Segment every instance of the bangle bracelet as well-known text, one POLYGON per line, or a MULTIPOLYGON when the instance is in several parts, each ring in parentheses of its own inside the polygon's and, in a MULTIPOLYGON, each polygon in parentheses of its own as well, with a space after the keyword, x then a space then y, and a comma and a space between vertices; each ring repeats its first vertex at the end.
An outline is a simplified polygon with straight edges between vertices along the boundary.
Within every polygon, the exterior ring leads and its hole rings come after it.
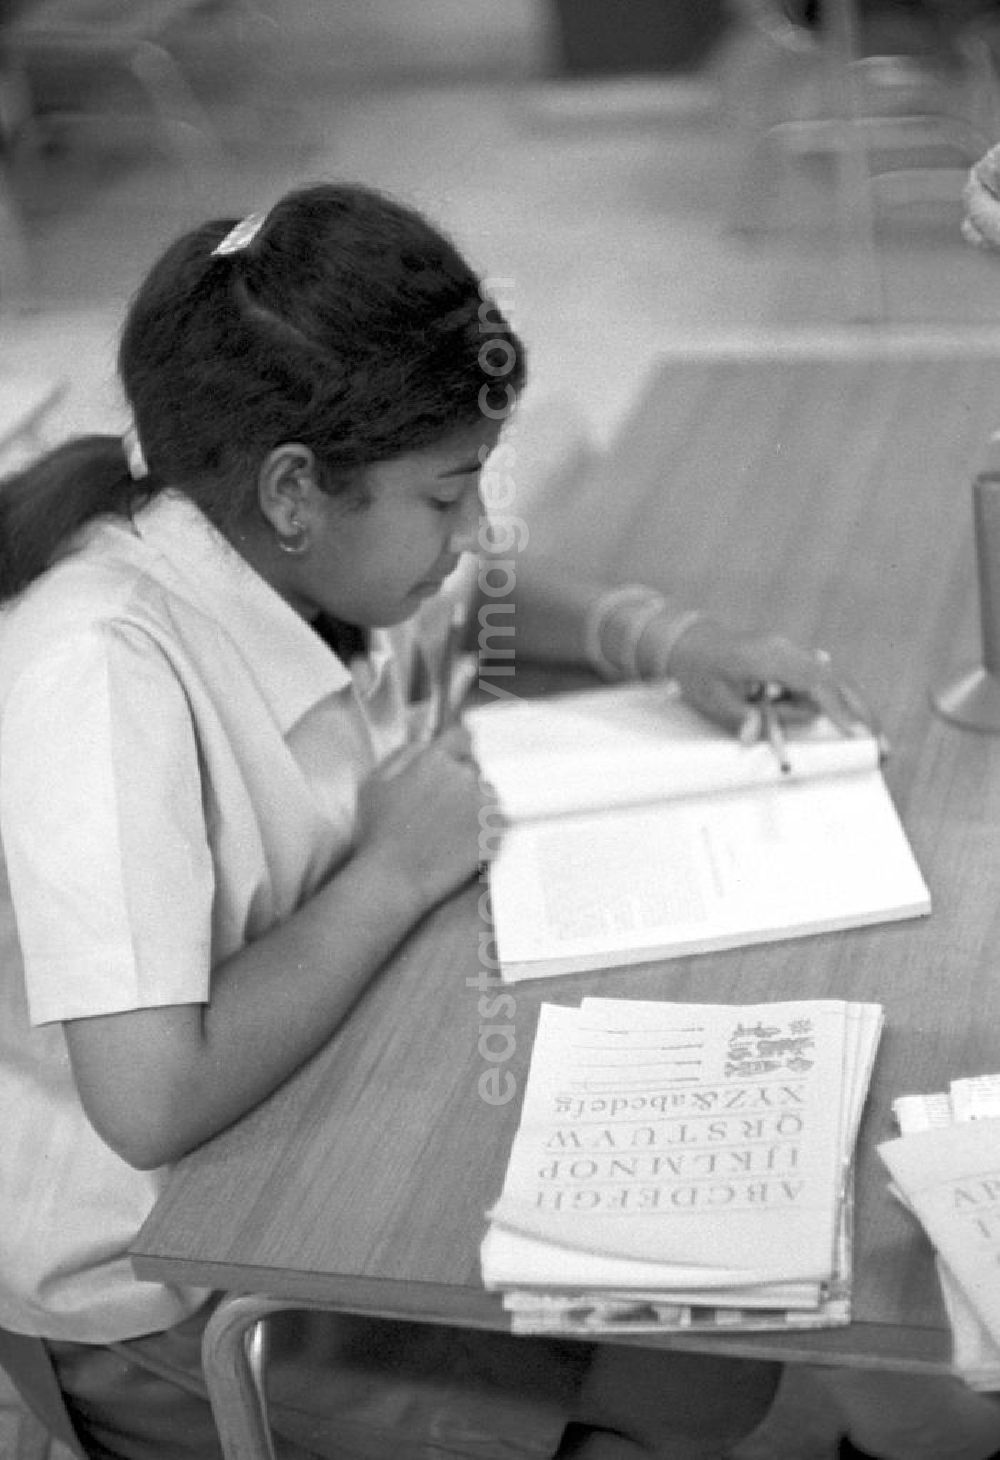
POLYGON ((658 594, 651 594, 645 604, 640 604, 630 618, 624 629, 620 653, 625 676, 636 680, 642 677, 638 661, 638 650, 641 639, 647 628, 657 617, 666 613, 667 603, 663 596, 658 594))
POLYGON ((678 615, 670 624, 665 635, 657 646, 658 651, 656 665, 651 678, 670 677, 670 663, 680 639, 697 623, 707 616, 702 610, 689 610, 678 615))
POLYGON ((643 584, 627 584, 607 591, 594 600, 589 609, 584 628, 584 651, 587 662, 606 679, 636 678, 635 652, 642 633, 653 617, 666 608, 666 600, 659 592, 643 584), (606 647, 606 630, 613 617, 631 605, 636 611, 625 623, 623 644, 610 656, 606 647), (633 628, 638 621, 638 629, 633 628))

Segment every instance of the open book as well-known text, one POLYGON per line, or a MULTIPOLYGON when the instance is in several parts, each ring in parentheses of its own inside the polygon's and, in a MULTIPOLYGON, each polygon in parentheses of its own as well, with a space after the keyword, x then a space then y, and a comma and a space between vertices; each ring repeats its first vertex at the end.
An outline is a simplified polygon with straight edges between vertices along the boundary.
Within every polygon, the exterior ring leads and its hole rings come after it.
POLYGON ((508 982, 633 963, 927 914, 929 894, 881 775, 876 737, 844 735, 824 720, 788 732, 789 773, 782 772, 770 744, 742 745, 685 704, 670 685, 627 685, 496 704, 471 710, 465 717, 483 773, 494 785, 510 825, 490 870, 490 893, 502 977, 508 982))

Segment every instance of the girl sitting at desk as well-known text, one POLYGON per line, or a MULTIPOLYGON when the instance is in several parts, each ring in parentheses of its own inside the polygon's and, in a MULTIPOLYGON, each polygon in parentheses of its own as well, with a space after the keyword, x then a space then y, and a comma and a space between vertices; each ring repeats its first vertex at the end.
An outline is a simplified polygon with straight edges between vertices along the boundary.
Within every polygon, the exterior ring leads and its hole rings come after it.
MULTIPOLYGON (((199 1344, 212 1296, 136 1281, 126 1253, 176 1160, 254 1108, 321 1047, 418 920, 478 872, 480 807, 489 799, 460 731, 426 735, 427 708, 407 699, 422 657, 432 664, 450 619, 441 590, 463 554, 487 547, 479 476, 524 380, 523 347, 454 246, 416 212, 359 185, 294 190, 261 217, 209 222, 178 239, 152 268, 125 320, 118 363, 134 426, 125 439, 94 435, 65 443, 0 490, 0 811, 6 876, 0 883, 0 1232, 0 1328, 42 1338, 86 1452, 119 1460, 202 1460, 220 1454, 200 1374, 199 1344)), ((276 1323, 272 1419, 288 1456, 386 1457, 717 1456, 766 1412, 778 1376, 774 1365, 402 1325, 326 1314, 310 1328, 311 1351, 294 1351, 276 1323)), ((517 583, 518 651, 623 677, 673 675, 697 704, 734 728, 745 719, 749 685, 772 681, 848 728, 858 711, 823 657, 775 637, 742 637, 643 588, 594 585, 555 570, 517 583)))

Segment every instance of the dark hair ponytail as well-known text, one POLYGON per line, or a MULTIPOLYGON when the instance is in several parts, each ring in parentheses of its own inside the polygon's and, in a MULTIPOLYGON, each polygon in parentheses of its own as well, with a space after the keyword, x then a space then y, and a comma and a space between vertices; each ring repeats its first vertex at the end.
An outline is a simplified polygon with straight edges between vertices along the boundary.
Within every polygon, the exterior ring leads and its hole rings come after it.
POLYGON ((0 599, 10 597, 42 572, 69 536, 96 514, 129 510, 136 500, 169 486, 183 490, 224 533, 246 527, 257 512, 257 473, 268 452, 284 442, 301 442, 314 452, 323 488, 331 493, 351 489, 367 466, 435 444, 458 428, 507 413, 524 381, 525 361, 520 341, 455 245, 419 212, 370 188, 347 183, 306 186, 284 196, 232 246, 233 220, 214 220, 190 231, 167 248, 140 287, 124 321, 117 367, 151 477, 133 483, 120 440, 90 436, 63 446, 0 487, 0 599))
POLYGON ((44 571, 61 546, 92 517, 109 512, 128 513, 138 485, 131 476, 120 436, 91 435, 75 438, 55 448, 24 469, 0 482, 0 603, 13 597, 44 571))

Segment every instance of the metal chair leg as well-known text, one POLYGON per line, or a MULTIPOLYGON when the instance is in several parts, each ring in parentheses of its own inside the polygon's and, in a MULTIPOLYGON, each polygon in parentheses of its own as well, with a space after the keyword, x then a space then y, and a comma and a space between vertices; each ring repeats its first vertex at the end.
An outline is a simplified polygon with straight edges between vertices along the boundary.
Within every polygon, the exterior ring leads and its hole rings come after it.
POLYGON ((273 1454, 273 1450, 267 1404, 267 1392, 266 1388, 269 1332, 266 1318, 260 1318, 246 1334, 245 1341, 249 1366, 268 1450, 273 1454))
POLYGON ((276 1460, 267 1413, 266 1390, 266 1320, 271 1314, 299 1306, 295 1303, 253 1295, 238 1295, 223 1299, 205 1327, 202 1344, 203 1370, 222 1449, 227 1460, 276 1460))

